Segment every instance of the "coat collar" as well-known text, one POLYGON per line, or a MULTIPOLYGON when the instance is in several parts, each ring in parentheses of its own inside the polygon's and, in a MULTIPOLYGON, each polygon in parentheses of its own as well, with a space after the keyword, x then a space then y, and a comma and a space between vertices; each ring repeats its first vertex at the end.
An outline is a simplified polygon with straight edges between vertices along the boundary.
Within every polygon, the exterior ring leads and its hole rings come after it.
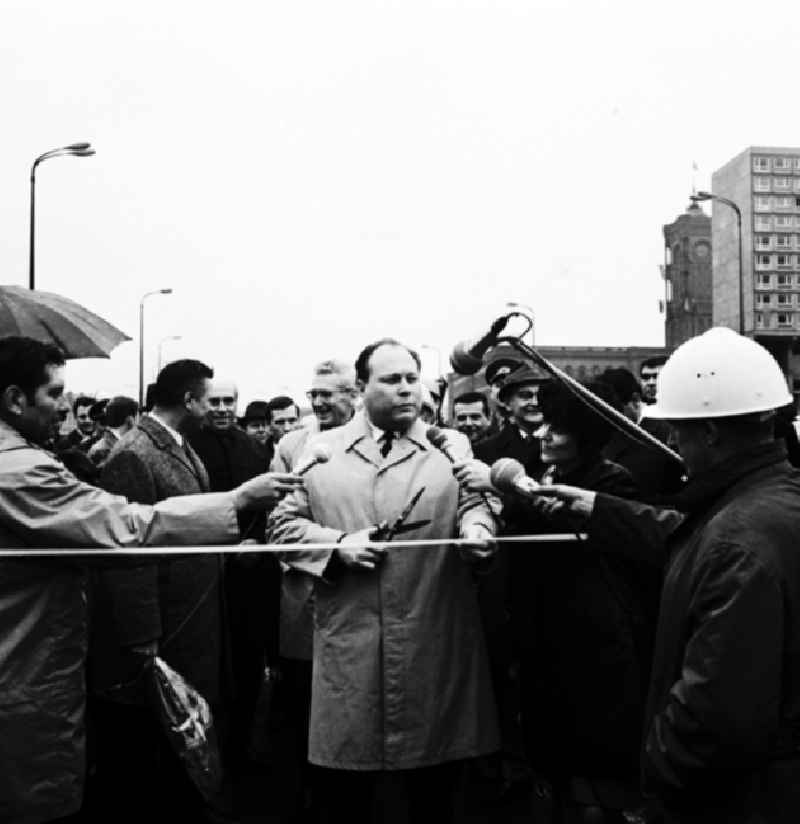
POLYGON ((380 446, 375 440, 365 412, 361 410, 346 424, 342 427, 345 451, 353 451, 365 460, 382 470, 386 469, 407 459, 419 449, 426 451, 431 447, 426 436, 428 426, 417 418, 407 432, 397 439, 395 447, 387 458, 383 458, 380 453, 380 446))
POLYGON ((689 514, 706 511, 714 501, 721 498, 732 488, 760 470, 786 462, 786 448, 780 441, 769 445, 757 445, 724 461, 708 470, 690 479, 685 488, 678 494, 668 499, 669 505, 689 514))
POLYGON ((160 422, 151 416, 145 414, 138 423, 137 427, 148 436, 158 448, 169 454, 184 465, 199 477, 201 474, 194 462, 199 459, 192 454, 190 445, 184 439, 183 448, 176 443, 174 438, 160 422))
POLYGON ((25 438, 14 428, 4 420, 0 419, 0 451, 23 448, 37 448, 41 449, 41 447, 29 441, 25 438))

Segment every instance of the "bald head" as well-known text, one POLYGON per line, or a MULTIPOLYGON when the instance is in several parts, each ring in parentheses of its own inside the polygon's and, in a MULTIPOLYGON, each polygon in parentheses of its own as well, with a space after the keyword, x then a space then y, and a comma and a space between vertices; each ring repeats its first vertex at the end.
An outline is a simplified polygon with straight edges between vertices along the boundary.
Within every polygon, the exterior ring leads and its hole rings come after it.
POLYGON ((208 396, 209 410, 208 417, 213 426, 217 429, 224 430, 233 426, 235 422, 238 397, 238 390, 234 382, 223 379, 214 379, 208 396))

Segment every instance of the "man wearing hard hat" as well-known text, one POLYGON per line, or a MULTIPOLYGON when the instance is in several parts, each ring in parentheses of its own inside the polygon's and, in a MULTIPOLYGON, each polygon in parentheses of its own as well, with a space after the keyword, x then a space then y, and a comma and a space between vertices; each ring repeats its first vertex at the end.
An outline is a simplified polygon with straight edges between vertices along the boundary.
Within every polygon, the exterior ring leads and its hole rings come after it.
POLYGON ((664 566, 664 581, 646 718, 642 770, 644 792, 655 799, 662 821, 710 824, 800 822, 800 475, 788 464, 783 444, 776 442, 773 431, 774 410, 792 401, 784 377, 772 356, 761 345, 726 328, 714 328, 678 347, 659 375, 657 403, 648 414, 671 422, 690 482, 673 501, 674 509, 660 509, 574 488, 556 487, 548 491, 569 504, 560 511, 583 517, 583 530, 605 539, 597 544, 640 557, 647 556, 664 566))

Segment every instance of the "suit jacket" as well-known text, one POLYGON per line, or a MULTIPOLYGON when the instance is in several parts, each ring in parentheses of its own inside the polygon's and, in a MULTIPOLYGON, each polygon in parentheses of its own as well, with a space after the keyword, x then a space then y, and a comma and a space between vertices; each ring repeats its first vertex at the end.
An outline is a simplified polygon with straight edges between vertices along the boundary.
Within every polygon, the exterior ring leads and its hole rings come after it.
POLYGON ((100 439, 89 448, 88 456, 96 466, 100 466, 108 457, 111 451, 120 439, 112 429, 105 429, 100 439))
MULTIPOLYGON (((407 434, 397 439, 384 459, 362 412, 347 424, 315 435, 313 441, 330 446, 332 458, 305 475, 305 486, 280 502, 269 518, 276 541, 309 543, 306 571, 317 576, 309 760, 316 765, 345 769, 389 770, 413 768, 472 757, 497 749, 498 741, 486 656, 469 560, 452 548, 390 549, 375 571, 344 569, 334 582, 322 581, 331 552, 312 549, 315 542, 335 541, 345 532, 353 532, 396 517, 419 487, 426 487, 409 520, 430 519, 430 523, 408 534, 407 538, 438 539, 453 537, 469 523, 481 523, 494 532, 494 520, 480 497, 458 487, 447 459, 426 440, 426 426, 418 420, 407 434)), ((471 457, 469 442, 462 434, 451 432, 450 449, 460 458, 471 457)))
MULTIPOLYGON (((158 640, 162 657, 213 703, 219 698, 223 642, 222 617, 221 558, 214 554, 181 559, 122 565, 117 569, 97 573, 94 580, 92 645, 90 666, 91 686, 109 699, 142 700, 136 683, 141 669, 140 658, 130 653, 129 646, 158 640)), ((100 482, 103 488, 137 502, 151 504, 172 496, 208 492, 210 487, 207 474, 199 457, 189 445, 179 446, 169 432, 151 416, 145 416, 119 443, 103 467, 100 482)))

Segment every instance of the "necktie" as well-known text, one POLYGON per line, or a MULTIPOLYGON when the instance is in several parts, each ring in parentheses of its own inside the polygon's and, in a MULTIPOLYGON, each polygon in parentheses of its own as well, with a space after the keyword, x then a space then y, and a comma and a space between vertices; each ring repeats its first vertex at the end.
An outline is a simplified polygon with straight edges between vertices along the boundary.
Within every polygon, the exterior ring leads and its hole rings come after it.
POLYGON ((395 433, 390 430, 386 430, 383 437, 380 451, 383 458, 386 458, 391 450, 393 439, 394 441, 395 433))

